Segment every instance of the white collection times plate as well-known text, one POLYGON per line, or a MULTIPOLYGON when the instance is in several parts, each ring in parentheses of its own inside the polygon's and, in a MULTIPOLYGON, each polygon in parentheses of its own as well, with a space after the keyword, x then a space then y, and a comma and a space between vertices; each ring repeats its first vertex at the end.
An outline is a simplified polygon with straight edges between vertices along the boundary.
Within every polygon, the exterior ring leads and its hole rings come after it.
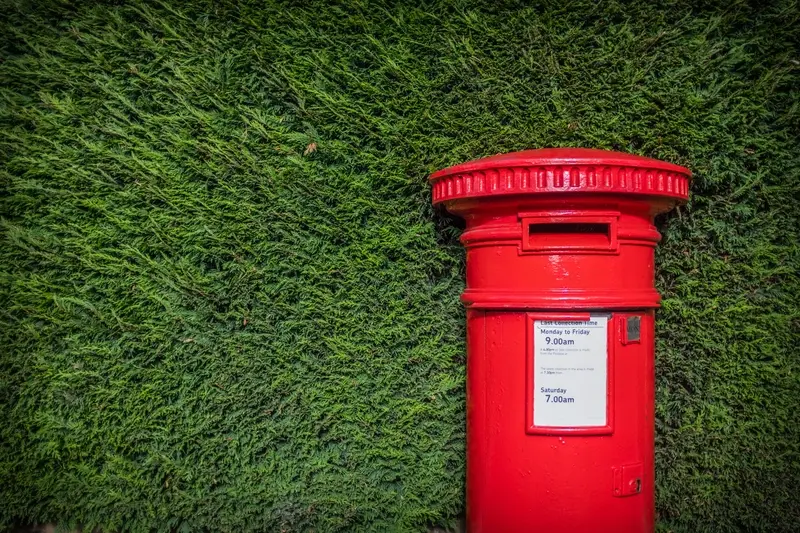
POLYGON ((533 342, 533 422, 534 426, 557 427, 588 427, 607 426, 608 316, 593 316, 587 321, 565 321, 535 320, 533 342))

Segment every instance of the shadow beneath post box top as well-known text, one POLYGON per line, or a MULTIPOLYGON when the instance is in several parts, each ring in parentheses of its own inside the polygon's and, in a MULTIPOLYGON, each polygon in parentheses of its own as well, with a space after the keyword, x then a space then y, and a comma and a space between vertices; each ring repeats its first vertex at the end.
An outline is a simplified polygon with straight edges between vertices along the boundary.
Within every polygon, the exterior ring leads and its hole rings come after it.
POLYGON ((446 211, 444 207, 436 207, 433 212, 432 220, 434 224, 437 237, 437 243, 446 247, 455 246, 461 247, 459 239, 466 226, 465 222, 462 218, 452 215, 446 211))

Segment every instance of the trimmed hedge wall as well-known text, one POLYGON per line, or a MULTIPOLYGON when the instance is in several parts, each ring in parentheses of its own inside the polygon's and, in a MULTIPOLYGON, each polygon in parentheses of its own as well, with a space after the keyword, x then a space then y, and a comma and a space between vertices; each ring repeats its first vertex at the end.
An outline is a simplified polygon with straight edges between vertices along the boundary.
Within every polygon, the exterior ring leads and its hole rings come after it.
POLYGON ((464 314, 458 300, 464 277, 459 221, 431 208, 427 175, 433 170, 482 155, 541 146, 587 146, 628 151, 684 164, 696 172, 689 206, 658 221, 665 238, 658 252, 657 283, 665 298, 657 320, 657 508, 663 532, 792 532, 800 530, 800 247, 798 240, 800 201, 800 10, 796 2, 599 2, 583 0, 534 3, 362 2, 3 2, 0 73, 0 164, 2 244, 0 251, 0 525, 39 520, 113 531, 424 531, 432 525, 454 526, 464 497, 464 314))

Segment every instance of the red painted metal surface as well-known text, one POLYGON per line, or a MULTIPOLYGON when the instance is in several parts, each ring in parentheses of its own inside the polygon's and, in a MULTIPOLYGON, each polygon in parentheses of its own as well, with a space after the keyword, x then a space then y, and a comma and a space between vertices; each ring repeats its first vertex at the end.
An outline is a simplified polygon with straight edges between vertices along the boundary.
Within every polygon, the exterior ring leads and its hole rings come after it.
POLYGON ((467 252, 467 287, 461 298, 467 307, 468 360, 467 407, 467 525, 471 533, 560 532, 598 532, 641 533, 654 531, 654 311, 660 300, 654 286, 654 249, 661 237, 653 225, 654 216, 687 200, 690 172, 683 167, 634 155, 586 149, 541 149, 490 157, 444 169, 432 175, 433 201, 467 220, 461 239, 467 252))

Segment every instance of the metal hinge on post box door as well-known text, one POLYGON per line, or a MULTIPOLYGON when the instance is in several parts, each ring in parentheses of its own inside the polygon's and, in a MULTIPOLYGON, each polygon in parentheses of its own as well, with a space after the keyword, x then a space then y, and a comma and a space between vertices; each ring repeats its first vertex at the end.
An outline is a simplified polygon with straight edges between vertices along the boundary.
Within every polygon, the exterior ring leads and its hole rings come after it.
POLYGON ((613 468, 613 496, 620 497, 632 496, 641 493, 642 489, 643 467, 642 463, 636 463, 613 468))

